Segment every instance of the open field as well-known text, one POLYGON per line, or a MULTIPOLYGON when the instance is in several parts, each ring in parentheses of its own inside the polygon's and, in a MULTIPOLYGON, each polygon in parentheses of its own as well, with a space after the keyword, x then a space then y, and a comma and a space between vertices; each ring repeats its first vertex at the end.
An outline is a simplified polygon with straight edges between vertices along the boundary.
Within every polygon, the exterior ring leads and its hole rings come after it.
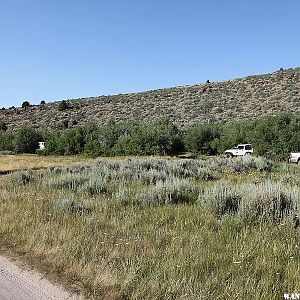
POLYGON ((80 289, 91 299, 273 299, 283 299, 283 292, 300 292, 300 261, 299 246, 300 232, 294 217, 298 213, 300 200, 299 176, 300 170, 298 165, 274 164, 262 158, 248 157, 237 159, 227 159, 219 157, 202 160, 182 160, 153 158, 118 160, 102 160, 63 167, 54 167, 49 156, 49 166, 48 170, 17 172, 0 180, 0 247, 23 256, 41 270, 63 282, 72 289, 80 289))
POLYGON ((93 161, 92 159, 81 156, 80 157, 76 156, 44 156, 32 155, 28 154, 26 155, 0 155, 0 172, 9 172, 18 170, 35 169, 40 169, 47 168, 53 166, 63 166, 68 165, 73 163, 82 162, 88 163, 93 161))

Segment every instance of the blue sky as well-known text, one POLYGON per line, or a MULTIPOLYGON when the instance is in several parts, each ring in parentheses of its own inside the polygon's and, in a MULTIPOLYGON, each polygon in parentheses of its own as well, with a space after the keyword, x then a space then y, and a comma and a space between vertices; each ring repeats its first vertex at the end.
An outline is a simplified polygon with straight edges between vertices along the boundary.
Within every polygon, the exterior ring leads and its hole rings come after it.
POLYGON ((0 0, 0 107, 19 106, 26 100, 37 105, 41 100, 50 101, 88 96, 105 95, 139 91, 203 82, 207 80, 218 81, 255 74, 272 72, 282 67, 287 68, 300 66, 300 29, 299 22, 300 0, 253 0, 249 1, 233 0, 198 1, 194 0, 177 1, 159 0, 119 0, 112 1, 78 0, 0 0))

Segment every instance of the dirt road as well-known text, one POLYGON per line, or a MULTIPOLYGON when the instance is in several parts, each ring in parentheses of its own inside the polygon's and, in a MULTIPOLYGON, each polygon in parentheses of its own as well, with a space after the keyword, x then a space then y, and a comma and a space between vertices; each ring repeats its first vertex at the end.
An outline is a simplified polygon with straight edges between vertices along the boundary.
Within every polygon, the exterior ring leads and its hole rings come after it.
POLYGON ((34 271, 25 269, 18 266, 8 259, 6 257, 0 256, 0 300, 66 300, 64 299, 73 300, 83 300, 83 298, 76 295, 72 295, 65 291, 62 287, 54 285, 47 280, 42 277, 42 275, 34 271))

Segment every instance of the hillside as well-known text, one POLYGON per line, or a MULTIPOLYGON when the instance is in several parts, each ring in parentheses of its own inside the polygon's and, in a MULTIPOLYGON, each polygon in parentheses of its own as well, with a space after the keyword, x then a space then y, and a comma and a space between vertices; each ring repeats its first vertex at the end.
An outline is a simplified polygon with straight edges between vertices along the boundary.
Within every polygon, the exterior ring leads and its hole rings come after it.
POLYGON ((270 74, 258 75, 221 82, 214 82, 195 85, 161 89, 137 93, 93 97, 68 100, 70 108, 63 111, 58 110, 59 101, 42 105, 31 106, 27 109, 21 108, 0 109, 0 119, 7 123, 9 130, 14 130, 25 126, 51 129, 72 127, 85 124, 92 121, 102 125, 112 118, 118 121, 125 121, 130 119, 141 120, 149 120, 160 117, 168 117, 181 128, 186 128, 196 123, 212 121, 225 122, 236 120, 254 118, 264 115, 275 115, 281 112, 300 112, 300 68, 280 70, 270 74))

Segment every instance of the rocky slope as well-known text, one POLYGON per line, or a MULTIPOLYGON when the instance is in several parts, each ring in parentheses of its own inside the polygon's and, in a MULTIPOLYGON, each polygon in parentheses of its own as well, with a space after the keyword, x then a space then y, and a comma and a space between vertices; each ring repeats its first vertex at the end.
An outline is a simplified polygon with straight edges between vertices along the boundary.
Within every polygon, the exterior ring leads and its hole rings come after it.
POLYGON ((51 129, 72 127, 82 125, 92 121, 100 125, 107 123, 110 118, 117 121, 136 120, 150 120, 161 117, 169 118, 182 129, 200 122, 225 122, 243 119, 250 119, 269 114, 274 115, 280 112, 300 112, 300 68, 286 70, 282 69, 270 74, 259 75, 221 82, 210 82, 203 84, 162 89, 138 93, 104 96, 67 100, 71 108, 62 111, 58 111, 59 101, 43 105, 31 106, 27 109, 21 108, 0 109, 0 119, 7 123, 9 129, 14 130, 26 126, 37 128, 51 129))

